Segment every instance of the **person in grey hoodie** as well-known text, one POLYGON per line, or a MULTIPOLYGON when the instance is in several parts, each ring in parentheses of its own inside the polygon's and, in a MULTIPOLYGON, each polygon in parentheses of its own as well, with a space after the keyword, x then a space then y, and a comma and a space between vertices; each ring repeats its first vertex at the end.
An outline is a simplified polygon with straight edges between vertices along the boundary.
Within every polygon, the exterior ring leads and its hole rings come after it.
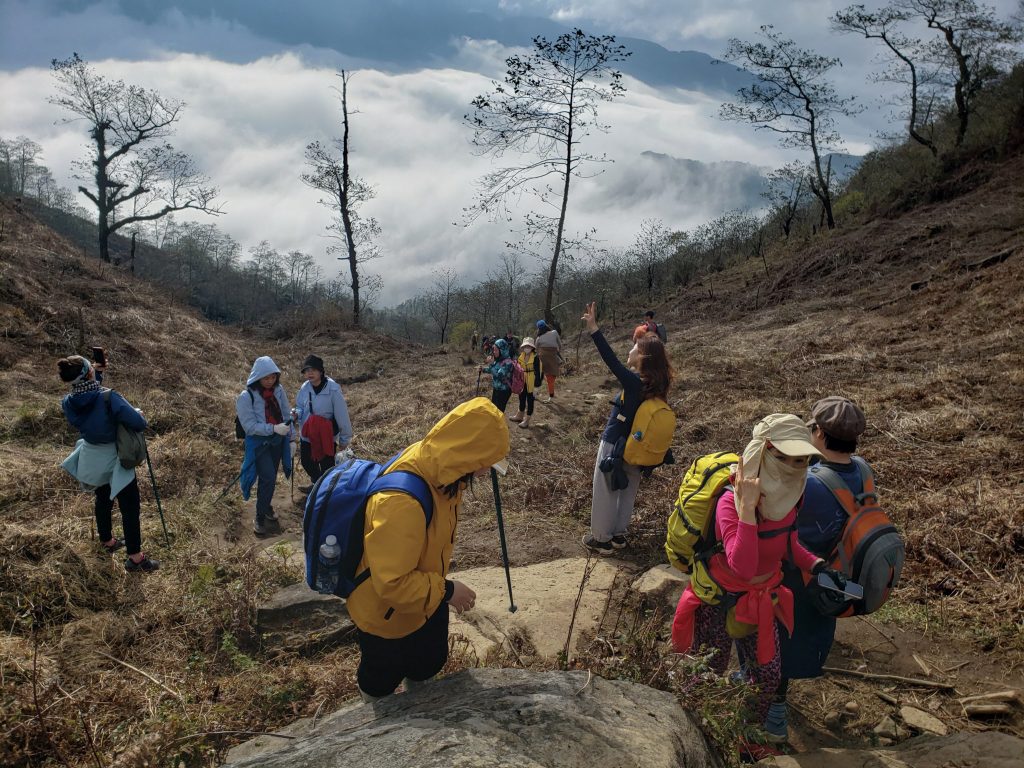
POLYGON ((241 392, 236 400, 236 414, 245 434, 245 455, 240 476, 240 482, 243 498, 248 500, 253 482, 257 481, 257 498, 253 529, 258 537, 281 529, 272 505, 278 469, 283 464, 285 476, 289 478, 292 469, 290 448, 291 422, 289 401, 280 380, 280 370, 269 355, 256 358, 246 383, 246 389, 241 392))
MULTIPOLYGON (((300 492, 309 494, 312 487, 327 470, 334 466, 336 450, 345 450, 352 439, 353 433, 346 402, 340 386, 336 381, 326 375, 322 358, 311 354, 303 362, 301 372, 306 378, 297 395, 292 417, 297 421, 301 437, 300 460, 311 481, 309 486, 300 486, 300 492), (316 418, 310 421, 311 417, 316 417, 328 423, 332 437, 330 441, 331 451, 327 451, 313 428, 316 418)), ((322 432, 326 433, 327 423, 322 432)))
POLYGON ((102 367, 95 366, 83 357, 75 355, 57 361, 60 379, 71 386, 71 392, 62 399, 62 409, 67 421, 81 433, 74 450, 61 465, 78 481, 81 488, 95 492, 95 516, 98 535, 105 551, 111 554, 126 546, 125 569, 130 572, 152 572, 160 567, 159 561, 150 558, 141 550, 140 495, 134 468, 124 468, 118 459, 116 445, 117 426, 120 422, 132 430, 141 431, 147 427, 146 418, 118 393, 101 387, 102 367), (115 499, 120 509, 124 539, 114 537, 112 530, 112 513, 115 499))

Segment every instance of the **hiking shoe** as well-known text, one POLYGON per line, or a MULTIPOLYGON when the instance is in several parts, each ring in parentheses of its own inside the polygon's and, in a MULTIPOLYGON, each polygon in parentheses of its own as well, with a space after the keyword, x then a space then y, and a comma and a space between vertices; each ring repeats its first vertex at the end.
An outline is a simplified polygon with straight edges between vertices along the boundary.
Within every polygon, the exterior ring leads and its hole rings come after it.
POLYGON ((123 538, 115 537, 112 543, 101 543, 102 548, 108 553, 113 553, 124 547, 125 543, 123 538))
POLYGON ((763 726, 765 737, 769 742, 777 744, 785 744, 788 740, 787 707, 785 702, 773 702, 769 707, 766 719, 763 726))
POLYGON ((593 551, 603 556, 607 556, 613 554, 615 549, 610 541, 604 542, 599 541, 591 534, 586 534, 581 540, 584 546, 593 551))
POLYGON ((269 535, 270 532, 263 519, 257 518, 253 522, 253 532, 257 537, 269 535))
POLYGON ((628 546, 628 542, 625 536, 621 535, 614 535, 610 541, 613 548, 617 550, 626 548, 628 546))
POLYGON ((520 422, 523 420, 523 416, 521 412, 515 416, 511 416, 508 421, 515 422, 520 422))
POLYGON ((156 560, 151 559, 148 555, 144 555, 142 560, 138 562, 133 561, 130 557, 125 560, 125 570, 128 572, 142 572, 149 573, 160 569, 160 562, 156 560))

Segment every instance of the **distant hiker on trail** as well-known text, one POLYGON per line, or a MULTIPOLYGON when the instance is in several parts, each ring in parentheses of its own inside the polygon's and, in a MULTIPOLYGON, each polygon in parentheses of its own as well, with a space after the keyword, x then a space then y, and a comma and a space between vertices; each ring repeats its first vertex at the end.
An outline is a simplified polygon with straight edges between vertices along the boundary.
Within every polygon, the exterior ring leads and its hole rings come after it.
POLYGON ((476 593, 462 582, 447 579, 463 492, 473 479, 485 476, 493 465, 502 475, 506 470, 510 443, 507 423, 496 407, 480 396, 458 406, 442 418, 423 439, 405 449, 387 471, 410 471, 428 481, 433 501, 433 515, 425 528, 423 511, 415 498, 402 492, 387 491, 372 495, 366 505, 364 551, 356 573, 369 569, 369 576, 348 596, 348 612, 356 625, 361 656, 357 674, 358 687, 365 702, 394 693, 404 677, 407 689, 438 674, 448 660, 448 609, 461 613, 474 607, 476 593))
POLYGON ((613 472, 609 466, 617 445, 623 445, 628 438, 632 424, 631 414, 635 414, 644 401, 653 398, 665 399, 673 377, 673 372, 663 346, 657 336, 645 336, 632 347, 624 365, 619 361, 596 323, 596 303, 589 303, 582 319, 604 362, 620 382, 623 389, 613 402, 611 411, 601 438, 594 469, 591 520, 591 532, 583 536, 583 545, 604 556, 629 545, 625 536, 632 515, 641 475, 641 467, 623 461, 621 449, 613 472))
POLYGON ((489 354, 493 343, 492 341, 492 337, 488 335, 483 335, 481 343, 480 350, 482 354, 489 354))
POLYGON ((499 338, 492 345, 491 354, 488 358, 487 364, 480 366, 480 370, 491 374, 492 380, 492 390, 491 401, 503 414, 511 395, 512 363, 508 344, 505 339, 499 338))
POLYGON ((510 418, 510 421, 519 422, 520 428, 527 428, 534 411, 535 398, 534 393, 541 385, 541 365, 537 356, 533 338, 525 337, 521 345, 518 361, 525 374, 525 380, 523 390, 519 394, 519 410, 517 415, 510 418))
MULTIPOLYGON (((769 707, 764 727, 771 740, 780 743, 788 741, 787 695, 789 679, 819 678, 835 637, 836 617, 823 614, 816 608, 799 570, 785 562, 783 583, 794 593, 794 621, 792 637, 781 637, 782 679, 773 703, 769 707)), ((858 439, 865 429, 866 421, 863 411, 849 399, 832 395, 820 400, 813 406, 809 423, 812 444, 824 458, 816 466, 834 471, 854 495, 864 492, 863 470, 854 459, 858 439)), ((847 513, 821 478, 809 470, 802 504, 797 514, 797 535, 804 546, 818 557, 829 558, 845 528, 847 513)))
POLYGON ((475 352, 478 346, 480 340, 478 331, 474 330, 471 337, 470 344, 470 351, 475 352))
POLYGON ((651 333, 657 335, 664 345, 667 341, 667 333, 663 324, 658 323, 654 321, 655 313, 652 309, 645 312, 643 320, 635 329, 632 337, 634 342, 638 340, 646 334, 651 333))
POLYGON ((245 435, 245 454, 239 480, 243 497, 248 501, 253 482, 257 482, 257 496, 253 530, 258 537, 279 531, 280 526, 272 505, 278 469, 283 463, 285 476, 289 478, 292 470, 290 412, 288 399, 280 382, 280 370, 269 356, 256 358, 246 383, 246 389, 241 392, 236 400, 236 413, 245 435))
POLYGON ((302 363, 301 372, 306 378, 296 397, 293 420, 297 422, 301 436, 300 459, 303 468, 310 477, 310 485, 300 487, 300 491, 307 494, 323 473, 334 466, 336 450, 345 450, 351 440, 353 433, 346 402, 340 385, 325 373, 323 359, 311 354, 302 363))
MULTIPOLYGON (((782 584, 782 559, 787 556, 800 570, 816 573, 827 570, 826 562, 803 547, 796 532, 796 507, 803 495, 810 457, 820 455, 805 424, 795 415, 772 414, 758 422, 726 489, 717 500, 714 521, 714 541, 720 544, 707 559, 695 559, 693 575, 677 606, 672 631, 673 647, 679 654, 703 646, 716 651, 709 665, 719 676, 725 674, 733 643, 737 646, 744 674, 759 690, 754 708, 757 726, 763 724, 782 677, 778 624, 793 633, 793 593, 782 584)), ((773 753, 759 744, 743 743, 740 748, 753 756, 773 753)))
POLYGON ((536 324, 537 334, 535 341, 537 352, 540 357, 542 372, 547 385, 548 394, 547 401, 553 400, 555 396, 555 381, 560 373, 562 359, 561 352, 562 346, 559 333, 543 320, 538 320, 536 324))
POLYGON ((141 411, 131 406, 118 392, 109 391, 109 401, 100 383, 104 366, 95 366, 83 357, 75 355, 59 360, 57 364, 61 380, 71 385, 71 393, 62 398, 62 410, 69 424, 80 431, 80 437, 73 451, 61 465, 76 479, 84 490, 95 492, 95 516, 98 536, 105 551, 112 554, 125 546, 128 557, 125 561, 125 570, 131 572, 152 572, 160 567, 159 561, 150 558, 141 550, 140 494, 134 468, 124 468, 118 458, 116 442, 117 426, 122 423, 131 430, 140 431, 149 426, 141 411), (116 538, 112 532, 112 512, 115 498, 120 509, 124 539, 116 538))

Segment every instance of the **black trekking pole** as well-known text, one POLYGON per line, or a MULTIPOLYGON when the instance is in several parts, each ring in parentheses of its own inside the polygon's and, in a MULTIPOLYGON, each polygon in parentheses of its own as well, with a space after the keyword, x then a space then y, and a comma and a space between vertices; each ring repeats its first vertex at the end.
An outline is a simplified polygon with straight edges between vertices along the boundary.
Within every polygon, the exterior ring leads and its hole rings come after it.
POLYGON ((480 385, 482 374, 482 370, 478 370, 478 377, 476 385, 475 396, 480 396, 480 385))
POLYGON ((146 460, 155 498, 163 529, 166 546, 170 547, 169 536, 164 516, 153 469, 147 445, 146 452, 146 460))
POLYGON ((501 508, 500 496, 497 477, 497 472, 492 466, 491 471, 492 488, 495 501, 499 535, 502 552, 503 565, 505 570, 510 602, 509 612, 512 613, 516 612, 517 608, 513 601, 509 562, 501 508))
MULTIPOLYGON (((217 504, 231 489, 241 478, 244 468, 226 485, 213 504, 217 504)), ((263 444, 256 449, 255 457, 258 457, 262 451, 267 446, 263 444)))

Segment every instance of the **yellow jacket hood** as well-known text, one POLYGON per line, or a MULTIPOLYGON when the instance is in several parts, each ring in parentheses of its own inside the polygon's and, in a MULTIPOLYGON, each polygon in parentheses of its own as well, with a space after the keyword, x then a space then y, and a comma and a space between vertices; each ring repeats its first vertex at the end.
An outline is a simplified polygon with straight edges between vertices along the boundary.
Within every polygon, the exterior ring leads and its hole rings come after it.
POLYGON ((503 415, 487 398, 478 397, 459 405, 442 418, 419 443, 409 447, 402 455, 402 464, 413 464, 416 472, 435 488, 446 486, 469 473, 494 464, 508 456, 510 444, 509 430, 503 415))

